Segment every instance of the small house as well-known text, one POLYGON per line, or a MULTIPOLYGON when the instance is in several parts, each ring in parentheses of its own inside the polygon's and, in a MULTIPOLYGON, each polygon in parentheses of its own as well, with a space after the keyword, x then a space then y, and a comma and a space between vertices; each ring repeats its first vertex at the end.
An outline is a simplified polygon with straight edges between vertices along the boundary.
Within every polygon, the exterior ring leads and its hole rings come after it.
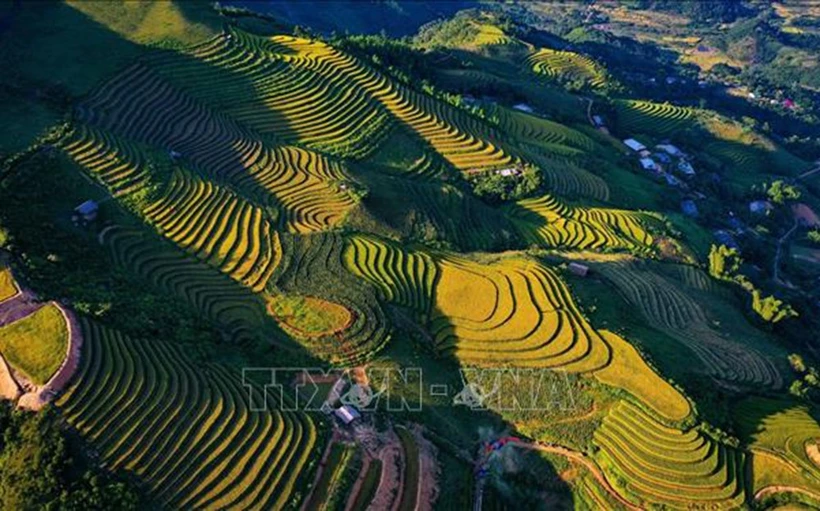
POLYGON ((494 172, 503 177, 508 177, 517 176, 521 174, 521 170, 516 167, 511 167, 509 168, 499 169, 494 172))
POLYGON ((641 166, 644 170, 653 171, 657 171, 658 167, 656 163, 653 159, 649 158, 642 158, 638 161, 640 161, 641 166))
POLYGON ((74 216, 75 222, 81 220, 85 223, 92 222, 97 218, 99 209, 98 202, 91 200, 89 200, 77 206, 74 210, 74 216))
POLYGON ((688 161, 684 160, 680 160, 677 165, 677 169, 683 174, 687 176, 694 176, 696 173, 692 165, 688 161))
POLYGON ((681 186, 681 182, 678 178, 671 174, 666 173, 665 175, 664 173, 664 178, 666 182, 669 186, 677 187, 681 186))
POLYGON ((675 157, 681 157, 685 155, 680 149, 673 145, 668 143, 663 144, 659 144, 655 147, 675 157))
POLYGON ((568 267, 569 271, 574 275, 582 277, 586 277, 589 272, 589 267, 585 265, 575 262, 571 262, 568 267))
POLYGON ((749 203, 749 209, 751 213, 757 215, 762 214, 766 214, 774 208, 770 201, 764 200, 757 200, 749 203))
POLYGON ((356 420, 361 417, 361 416, 357 409, 350 405, 344 405, 334 411, 334 415, 342 421, 345 425, 349 425, 356 420))
POLYGON ((622 142, 635 152, 640 152, 646 150, 646 146, 634 139, 628 138, 622 142))
POLYGON ((525 103, 514 104, 513 109, 521 111, 528 113, 532 113, 535 111, 532 107, 525 103))
POLYGON ((681 209, 684 214, 688 216, 693 218, 697 217, 699 213, 697 206, 693 200, 688 199, 681 202, 681 209))

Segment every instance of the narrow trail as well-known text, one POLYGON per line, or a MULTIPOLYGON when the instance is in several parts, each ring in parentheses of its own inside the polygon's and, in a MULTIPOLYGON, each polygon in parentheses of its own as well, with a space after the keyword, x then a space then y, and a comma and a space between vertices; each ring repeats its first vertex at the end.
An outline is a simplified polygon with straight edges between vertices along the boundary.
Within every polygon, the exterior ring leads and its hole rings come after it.
POLYGON ((588 121, 592 126, 595 126, 595 124, 592 117, 592 110, 594 101, 590 98, 584 97, 582 99, 588 102, 587 110, 586 113, 588 121))
POLYGON ((616 500, 628 509, 635 511, 641 511, 642 508, 636 506, 627 500, 611 486, 603 473, 599 468, 596 463, 584 454, 560 445, 540 443, 517 443, 513 444, 523 448, 556 454, 563 456, 582 465, 587 468, 599 484, 616 500))
POLYGON ((0 303, 0 326, 10 324, 25 318, 42 308, 45 304, 38 301, 36 295, 26 289, 18 287, 18 292, 12 297, 0 303))
POLYGON ((758 501, 768 496, 780 493, 796 493, 804 495, 816 500, 820 502, 820 494, 803 488, 783 485, 770 485, 757 491, 754 496, 754 500, 758 501))
POLYGON ((773 281, 779 284, 781 282, 779 276, 780 261, 782 253, 782 247, 785 241, 795 232, 799 225, 798 221, 796 218, 793 225, 778 241, 776 253, 773 264, 773 281))
POLYGON ((554 421, 555 424, 560 424, 577 422, 587 420, 595 416, 598 412, 597 405, 593 403, 592 407, 582 415, 576 416, 560 419, 554 421))
POLYGON ((797 176, 797 180, 799 180, 804 179, 813 175, 817 173, 820 173, 820 164, 817 165, 817 166, 797 176))
POLYGON ((65 358, 58 369, 44 385, 36 387, 34 391, 22 395, 18 401, 18 407, 33 410, 38 410, 51 401, 62 391, 77 371, 82 353, 82 348, 84 339, 82 329, 78 319, 74 313, 57 302, 53 302, 61 313, 66 324, 68 339, 65 358))
MULTIPOLYGON (((485 444, 485 457, 492 450, 509 445, 531 450, 557 454, 585 467, 605 491, 614 499, 626 508, 632 511, 642 511, 642 509, 625 499, 609 482, 595 461, 583 453, 558 444, 526 441, 515 437, 505 437, 490 443, 485 444), (497 443, 501 443, 501 447, 495 447, 497 443)), ((474 511, 480 511, 483 498, 483 492, 485 479, 477 476, 473 506, 474 511)), ((486 463, 479 452, 479 458, 475 461, 477 469, 484 469, 486 463)))

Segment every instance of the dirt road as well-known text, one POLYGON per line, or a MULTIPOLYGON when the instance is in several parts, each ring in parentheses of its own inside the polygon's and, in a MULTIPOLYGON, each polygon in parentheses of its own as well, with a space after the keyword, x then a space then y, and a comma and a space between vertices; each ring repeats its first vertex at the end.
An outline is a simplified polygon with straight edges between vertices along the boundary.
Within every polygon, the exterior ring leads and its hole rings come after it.
POLYGON ((635 511, 641 511, 642 508, 636 506, 628 501, 617 492, 610 484, 603 473, 598 467, 597 464, 584 454, 580 452, 559 445, 540 443, 522 443, 513 444, 519 447, 542 451, 560 455, 565 457, 584 466, 593 476, 600 485, 616 500, 628 509, 635 511))

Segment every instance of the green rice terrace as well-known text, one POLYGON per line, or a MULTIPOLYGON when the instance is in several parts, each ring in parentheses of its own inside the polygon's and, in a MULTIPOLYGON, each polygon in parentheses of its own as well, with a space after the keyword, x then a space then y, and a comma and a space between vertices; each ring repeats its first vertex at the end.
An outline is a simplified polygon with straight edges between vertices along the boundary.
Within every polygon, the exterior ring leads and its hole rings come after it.
POLYGON ((628 509, 806 509, 820 506, 820 388, 817 278, 790 256, 792 240, 804 248, 820 241, 820 220, 811 224, 820 196, 810 157, 795 150, 775 131, 729 109, 648 94, 576 32, 547 34, 527 9, 483 3, 422 26, 415 37, 322 33, 245 2, 73 2, 0 2, 0 61, 10 73, 0 78, 0 212, 0 506, 7 509, 628 509))

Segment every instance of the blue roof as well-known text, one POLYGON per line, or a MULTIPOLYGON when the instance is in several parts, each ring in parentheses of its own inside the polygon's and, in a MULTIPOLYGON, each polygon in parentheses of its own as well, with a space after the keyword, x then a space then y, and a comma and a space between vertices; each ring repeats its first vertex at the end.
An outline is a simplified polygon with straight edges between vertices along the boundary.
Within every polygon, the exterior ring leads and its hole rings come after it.
POLYGON ((686 200, 681 203, 681 207, 684 212, 688 215, 692 216, 696 216, 698 214, 698 210, 696 204, 691 200, 686 200))
POLYGON ((92 200, 88 200, 76 208, 75 207, 75 211, 81 214, 85 215, 93 213, 98 210, 98 204, 92 200))

